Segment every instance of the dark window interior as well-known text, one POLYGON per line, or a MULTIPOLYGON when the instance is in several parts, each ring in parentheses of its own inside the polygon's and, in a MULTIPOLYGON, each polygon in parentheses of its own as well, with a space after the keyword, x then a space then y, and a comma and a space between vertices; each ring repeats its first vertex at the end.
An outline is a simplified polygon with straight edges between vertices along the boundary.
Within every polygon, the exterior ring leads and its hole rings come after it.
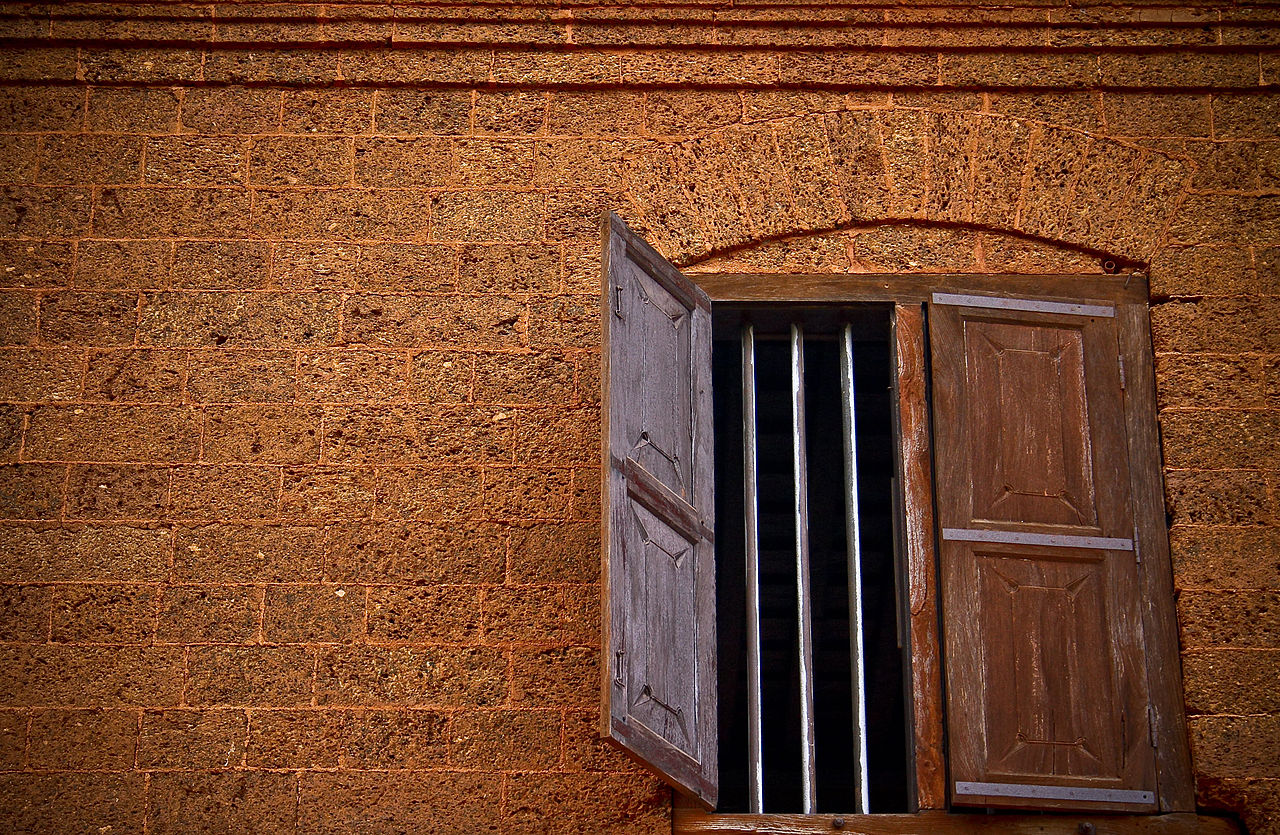
POLYGON ((910 763, 898 591, 901 562, 894 553, 893 435, 890 394, 889 313, 886 307, 793 307, 772 305, 765 309, 716 308, 713 376, 715 425, 720 776, 721 812, 747 811, 747 654, 744 527, 741 324, 750 320, 756 333, 761 603, 764 812, 785 813, 802 811, 798 642, 793 504, 790 324, 797 321, 804 329, 806 421, 809 470, 810 544, 818 811, 850 812, 856 775, 847 571, 842 399, 837 333, 847 321, 855 326, 854 403, 856 410, 870 797, 870 812, 909 812, 910 763))

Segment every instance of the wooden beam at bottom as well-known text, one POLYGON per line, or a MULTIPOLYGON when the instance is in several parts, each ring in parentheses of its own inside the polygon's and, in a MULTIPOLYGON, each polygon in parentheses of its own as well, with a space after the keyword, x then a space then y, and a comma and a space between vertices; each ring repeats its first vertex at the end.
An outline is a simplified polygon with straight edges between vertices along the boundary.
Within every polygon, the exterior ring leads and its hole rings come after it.
POLYGON ((673 835, 697 835, 704 832, 722 835, 814 835, 818 833, 849 833, 853 835, 1240 835, 1240 827, 1228 819, 1185 813, 1161 815, 1114 815, 1081 813, 1068 815, 958 814, 935 811, 912 814, 862 815, 779 815, 709 814, 676 802, 673 835))

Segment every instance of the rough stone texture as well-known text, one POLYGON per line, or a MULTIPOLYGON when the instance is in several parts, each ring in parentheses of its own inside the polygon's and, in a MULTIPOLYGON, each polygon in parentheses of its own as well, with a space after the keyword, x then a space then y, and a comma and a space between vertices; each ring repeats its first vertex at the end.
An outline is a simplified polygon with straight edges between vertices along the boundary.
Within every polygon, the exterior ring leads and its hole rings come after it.
POLYGON ((1239 814, 1254 833, 1280 833, 1277 653, 1280 648, 1280 102, 1279 13, 1216 2, 1204 7, 1074 6, 1051 0, 1000 7, 799 5, 441 6, 194 4, 16 5, 6 10, 0 59, 0 712, 0 827, 8 831, 216 832, 485 831, 646 834, 670 831, 667 791, 595 735, 599 677, 599 217, 616 210, 665 255, 697 272, 1100 273, 1106 260, 1149 272, 1167 506, 1199 802, 1239 814))

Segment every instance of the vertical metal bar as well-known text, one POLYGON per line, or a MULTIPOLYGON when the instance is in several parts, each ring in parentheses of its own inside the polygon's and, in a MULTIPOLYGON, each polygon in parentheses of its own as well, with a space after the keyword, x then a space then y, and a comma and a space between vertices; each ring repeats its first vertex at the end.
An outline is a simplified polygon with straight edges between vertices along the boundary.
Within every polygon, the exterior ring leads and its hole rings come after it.
POLYGON ((748 323, 743 326, 741 334, 743 416, 743 437, 746 597, 748 667, 748 743, 749 811, 758 814, 763 812, 763 787, 761 646, 760 581, 758 511, 757 417, 756 396, 755 345, 753 326, 748 323))
POLYGON ((840 357, 845 461, 846 524, 851 666, 851 690, 854 726, 854 751, 857 761, 854 791, 855 811, 862 814, 869 813, 869 797, 863 615, 861 573, 860 521, 857 461, 853 328, 847 324, 843 328, 840 357))
POLYGON ((814 732, 814 677, 812 651, 811 593, 810 584, 807 457, 806 453, 804 387, 804 336, 799 324, 791 324, 793 447, 797 588, 797 598, 799 621, 799 639, 802 781, 804 800, 803 812, 810 815, 816 811, 816 766, 814 732))

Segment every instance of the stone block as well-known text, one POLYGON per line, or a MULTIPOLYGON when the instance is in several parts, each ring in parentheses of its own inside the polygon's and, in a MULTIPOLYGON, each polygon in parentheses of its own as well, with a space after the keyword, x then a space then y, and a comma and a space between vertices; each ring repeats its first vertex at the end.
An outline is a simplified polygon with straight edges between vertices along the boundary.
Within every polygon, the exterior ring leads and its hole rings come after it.
POLYGON ((338 403, 357 403, 362 402, 389 403, 405 400, 407 385, 407 359, 404 352, 355 350, 305 351, 298 356, 298 384, 299 400, 338 403))
POLYGON ((145 179, 148 184, 178 186, 243 186, 247 183, 249 141, 242 138, 180 136, 150 137, 146 143, 145 179))
POLYGON ((210 50, 205 53, 204 80, 236 84, 262 82, 324 86, 332 83, 341 77, 341 54, 333 50, 284 48, 253 50, 210 50))
POLYGON ((555 646, 570 645, 593 645, 599 641, 599 617, 600 595, 598 586, 566 586, 547 587, 531 586, 494 588, 486 591, 483 606, 485 639, 488 643, 555 646))
POLYGON ((221 348, 251 348, 314 347, 335 344, 338 338, 341 299, 332 294, 299 292, 266 293, 157 293, 144 295, 139 325, 140 343, 162 347, 221 348))
POLYGON ((542 237, 544 214, 544 198, 541 193, 464 191, 439 193, 431 198, 431 239, 438 241, 461 241, 465 242, 538 240, 542 237))
POLYGON ((1098 57, 1101 84, 1111 87, 1127 87, 1148 88, 1168 84, 1168 79, 1177 79, 1178 86, 1195 88, 1254 87, 1260 82, 1258 64, 1254 56, 1242 54, 1202 52, 1171 51, 1149 54, 1103 54, 1098 57))
POLYGON ((1154 295, 1166 296, 1193 295, 1228 295, 1253 292, 1258 289, 1257 274, 1252 265, 1249 251, 1242 247, 1177 246, 1163 248, 1154 260, 1151 270, 1151 290, 1154 295))
POLYGON ((26 238, 61 238, 80 237, 88 234, 92 197, 88 189, 20 186, 0 186, 0 228, 5 229, 9 235, 26 238))
POLYGON ((485 470, 484 505, 488 513, 498 519, 567 519, 572 491, 571 485, 572 471, 566 468, 504 468, 492 467, 485 470))
MULTIPOLYGON (((103 133, 168 134, 174 133, 178 130, 179 98, 178 89, 124 87, 97 87, 89 89, 86 126, 90 131, 103 133)), ((193 91, 188 89, 185 95, 190 96, 193 91)))
POLYGON ((544 707, 555 705, 582 708, 596 705, 599 699, 600 675, 597 649, 585 647, 558 647, 542 649, 520 649, 512 652, 512 666, 511 699, 513 703, 544 707))
POLYGON ((452 717, 449 729, 452 744, 450 754, 451 763, 460 767, 486 769, 498 766, 504 769, 545 771, 556 769, 561 762, 561 715, 559 711, 522 709, 518 710, 466 711, 452 717))
POLYGON ((565 752, 564 769, 570 772, 584 771, 595 772, 620 772, 641 773, 643 768, 614 745, 607 742, 599 735, 599 711, 578 711, 570 710, 565 712, 564 724, 565 728, 564 737, 565 752))
POLYGON ((307 134, 365 134, 372 131, 374 91, 346 88, 336 89, 312 89, 286 90, 284 94, 281 127, 284 133, 307 134))
POLYGON ((297 815, 297 774, 256 771, 232 771, 204 773, 160 772, 152 774, 149 793, 149 831, 158 835, 210 835, 240 831, 252 831, 266 835, 292 835, 297 815))
POLYGON ((374 115, 375 131, 380 134, 393 135, 453 135, 469 133, 472 92, 464 90, 421 90, 390 88, 375 91, 374 115))
POLYGON ((26 711, 10 710, 1 710, 0 715, 0 767, 4 771, 20 771, 23 767, 26 756, 28 715, 26 711))
POLYGON ((329 463, 404 465, 429 463, 446 465, 510 463, 512 459, 512 422, 510 413, 498 408, 474 407, 442 407, 415 405, 402 407, 388 406, 329 407, 325 412, 324 458, 329 463))
POLYGON ((343 762, 346 767, 354 769, 433 769, 446 765, 450 742, 448 714, 429 710, 408 709, 387 711, 375 710, 352 711, 347 720, 347 744, 343 753, 343 762))
POLYGON ((547 132, 552 135, 581 135, 602 136, 635 135, 642 132, 645 115, 645 103, 642 94, 637 92, 617 92, 567 91, 553 93, 547 100, 547 132))
POLYGON ((76 525, 43 525, 21 526, 0 526, 0 570, 12 582, 107 581, 142 582, 163 580, 167 575, 171 549, 171 534, 167 529, 116 525, 104 527, 76 525))
POLYGON ((322 190, 282 189, 263 188, 255 192, 252 226, 255 237, 270 239, 421 240, 426 238, 432 200, 427 194, 412 190, 339 188, 322 190))
POLYGON ((367 518, 373 515, 377 477, 373 470, 365 469, 354 470, 327 467, 287 468, 284 475, 281 511, 285 517, 315 521, 331 521, 354 518, 367 518))
POLYGON ((40 339, 47 344, 104 347, 114 347, 130 345, 134 342, 138 320, 138 301, 136 293, 111 293, 59 291, 43 296, 40 300, 40 339))
POLYGON ((565 409, 520 409, 515 411, 516 426, 514 436, 516 462, 540 466, 594 464, 600 460, 601 428, 597 409, 565 409))
POLYGON ((300 775, 299 810, 299 830, 320 835, 340 835, 359 827, 393 831, 397 829, 435 833, 439 835, 463 835, 503 827, 505 818, 501 811, 501 783, 496 775, 480 773, 329 773, 317 772, 300 775))
POLYGON ((0 795, 6 798, 4 811, 0 813, 0 820, 11 832, 36 832, 65 831, 69 832, 142 831, 146 805, 144 775, 140 773, 117 773, 71 772, 67 773, 16 773, 0 775, 0 795))
POLYGON ((0 296, 0 345, 26 345, 36 341, 37 306, 40 300, 35 294, 11 291, 0 296))
POLYGON ((79 399, 84 366, 84 357, 81 351, 68 349, 36 349, 17 348, 0 350, 0 400, 18 402, 72 400, 79 399))
POLYGON ((353 289, 360 284, 358 265, 361 257, 361 247, 355 244, 319 242, 280 242, 272 246, 270 286, 275 287, 304 290, 331 291, 353 289))
POLYGON ((1280 531, 1268 528, 1209 528, 1186 526, 1174 526, 1169 533, 1175 584, 1179 589, 1280 589, 1280 566, 1270 556, 1280 552, 1280 531))
POLYGON ((377 524, 357 523, 336 524, 326 527, 326 578, 331 582, 357 582, 405 584, 478 583, 502 582, 505 570, 506 530, 496 523, 482 522, 432 523, 426 522, 394 522, 377 524))
POLYGON ((624 186, 624 172, 629 156, 634 153, 636 146, 632 143, 609 139, 581 138, 574 137, 539 140, 536 144, 533 162, 532 183, 539 187, 569 189, 598 189, 618 193, 624 186))
POLYGON ((93 216, 93 233, 105 238, 143 237, 148 238, 227 238, 246 237, 250 226, 250 197, 247 191, 224 188, 149 187, 145 188, 104 188, 98 193, 93 216))
POLYGON ((413 467, 397 467, 381 470, 382 482, 379 491, 379 517, 383 519, 438 521, 458 521, 476 518, 481 515, 483 484, 479 469, 469 468, 413 467))
POLYGON ((30 767, 37 770, 87 771, 91 770, 128 771, 133 770, 139 731, 139 712, 132 710, 76 710, 54 709, 34 711, 31 716, 29 760, 30 767))
POLYGON ((17 643, 43 643, 49 640, 50 606, 52 591, 48 586, 6 585, 0 588, 0 640, 17 643))
POLYGON ((67 469, 64 465, 46 464, 12 464, 0 466, 0 517, 12 519, 56 519, 60 514, 63 498, 62 486, 66 478, 67 469))
POLYGON ((169 467, 157 466, 90 464, 72 466, 67 485, 66 516, 73 519, 134 519, 157 520, 166 516, 169 508, 171 471, 169 467))
POLYGON ((410 358, 409 383, 409 400, 414 402, 461 403, 473 400, 474 354, 444 351, 426 351, 412 354, 410 358))
POLYGON ((251 713, 246 762, 250 768, 291 769, 337 769, 340 764, 340 758, 347 746, 347 712, 313 709, 309 710, 283 710, 255 711, 251 713))
POLYGON ((164 643, 247 643, 257 638, 263 593, 260 588, 240 586, 175 586, 164 587, 161 592, 156 637, 157 641, 164 643))
POLYGON ((219 523, 197 526, 181 526, 174 530, 174 576, 178 582, 207 583, 294 582, 319 582, 323 576, 324 529, 318 527, 226 524, 219 523))
POLYGON ((535 143, 522 139, 483 139, 456 139, 452 142, 455 159, 455 166, 449 181, 458 188, 486 188, 509 187, 516 188, 542 184, 534 181, 535 161, 534 157, 535 143))
POLYGON ((221 521, 274 519, 279 513, 280 471, 278 467, 260 466, 214 465, 179 467, 174 469, 171 485, 171 515, 176 519, 221 521))
POLYGON ((1178 605, 1182 644, 1187 648, 1226 647, 1241 648, 1280 648, 1280 592, 1274 591, 1184 591, 1179 595, 1178 605))
POLYGON ((69 275, 73 259, 71 244, 28 241, 0 241, 0 286, 18 288, 41 288, 64 287, 69 284, 69 275))
POLYGON ((549 351, 579 348, 598 348, 600 343, 599 299, 594 296, 566 296, 535 300, 529 304, 528 342, 531 348, 541 351, 549 351))
POLYGON ((187 358, 182 351, 124 349, 89 353, 84 376, 84 399, 90 401, 149 403, 176 403, 182 400, 187 358))
POLYGON ((1227 648, 1189 653, 1183 656, 1183 676, 1188 712, 1192 714, 1274 714, 1280 711, 1280 695, 1273 683, 1280 679, 1280 650, 1239 650, 1227 648))
POLYGON ((1165 480, 1166 496, 1166 512, 1170 515, 1172 524, 1213 525, 1267 525, 1275 523, 1276 514, 1273 498, 1269 495, 1266 474, 1250 470, 1190 471, 1167 471, 1165 480))
POLYGON ((366 590, 361 586, 339 585, 272 585, 267 587, 264 607, 263 634, 266 641, 272 643, 347 643, 364 639, 365 603, 366 590))
POLYGON ((319 705, 379 706, 384 705, 432 707, 488 706, 504 703, 507 697, 506 659, 502 653, 489 648, 430 648, 356 646, 321 649, 319 657, 316 698, 319 705))
POLYGON ((516 826, 537 828, 554 835, 589 832, 605 835, 656 835, 670 831, 672 824, 668 788, 655 778, 626 775, 581 773, 548 775, 544 774, 513 775, 508 784, 508 819, 516 826), (547 810, 556 811, 550 816, 547 810))
POLYGON ((354 294, 345 299, 344 330, 348 342, 383 347, 444 347, 453 348, 472 346, 489 348, 520 345, 525 329, 524 304, 507 297, 422 296, 354 294))
POLYGON ((58 586, 51 602, 51 641, 63 643, 141 644, 149 642, 153 633, 156 604, 156 588, 151 586, 90 584, 58 586))
POLYGON ((165 48, 90 48, 80 50, 80 72, 88 83, 113 82, 185 82, 202 80, 202 54, 200 50, 165 48))
POLYGON ((142 139, 138 137, 83 134, 66 136, 56 135, 45 137, 41 145, 40 164, 40 182, 51 185, 102 185, 137 184, 142 182, 142 139))
POLYGON ((598 581, 600 569, 600 526, 596 523, 533 523, 514 524, 511 530, 510 561, 511 582, 520 584, 537 583, 594 583, 598 581))
POLYGON ((300 137, 279 136, 254 139, 249 152, 249 179, 253 185, 280 186, 329 186, 350 184, 353 178, 353 152, 351 139, 339 137, 300 137))
POLYGON ((457 251, 451 246, 428 244, 369 244, 361 247, 357 285, 367 291, 423 293, 449 293, 459 289, 457 277, 457 251))
POLYGON ((369 640, 381 643, 407 643, 416 644, 453 643, 473 644, 478 642, 480 635, 480 592, 475 586, 440 585, 403 587, 374 587, 369 591, 367 628, 369 640))
POLYGON ((244 241, 180 241, 175 244, 171 281, 173 289, 198 290, 213 290, 258 289, 268 287, 268 265, 270 261, 270 251, 267 243, 244 241))
POLYGON ((83 89, 73 86, 6 86, 0 90, 0 118, 9 130, 25 132, 44 131, 72 132, 81 130, 85 119, 84 103, 85 97, 83 89))
POLYGON ((1260 778, 1280 778, 1280 766, 1273 754, 1280 747, 1280 717, 1274 716, 1218 716, 1193 718, 1189 723, 1193 762, 1197 773, 1206 777, 1260 778))
POLYGON ((290 351, 267 351, 214 349, 189 352, 190 363, 187 380, 187 391, 192 400, 198 402, 249 403, 278 403, 294 401, 296 382, 296 355, 290 351))
MULTIPOLYGON (((312 696, 314 653, 308 648, 281 646, 196 646, 188 650, 186 700, 192 706, 291 707, 309 705, 312 696)), ((253 724, 259 721, 255 713, 253 724)))
POLYGON ((182 127, 185 132, 216 135, 273 133, 279 130, 281 121, 282 92, 277 89, 234 86, 212 86, 187 89, 184 94, 182 109, 182 127))
POLYGON ((168 706, 177 705, 183 689, 183 661, 181 648, 141 647, 104 647, 57 645, 35 646, 10 645, 0 648, 0 704, 8 706, 77 707, 168 706))
POLYGON ((321 413, 319 408, 277 405, 234 405, 230 406, 211 406, 206 409, 203 433, 203 460, 221 463, 294 464, 318 463, 320 453, 320 427, 321 413))
POLYGON ((243 764, 247 727, 246 715, 239 710, 182 710, 144 711, 138 746, 138 766, 144 769, 180 769, 187 770, 237 767, 243 764))

